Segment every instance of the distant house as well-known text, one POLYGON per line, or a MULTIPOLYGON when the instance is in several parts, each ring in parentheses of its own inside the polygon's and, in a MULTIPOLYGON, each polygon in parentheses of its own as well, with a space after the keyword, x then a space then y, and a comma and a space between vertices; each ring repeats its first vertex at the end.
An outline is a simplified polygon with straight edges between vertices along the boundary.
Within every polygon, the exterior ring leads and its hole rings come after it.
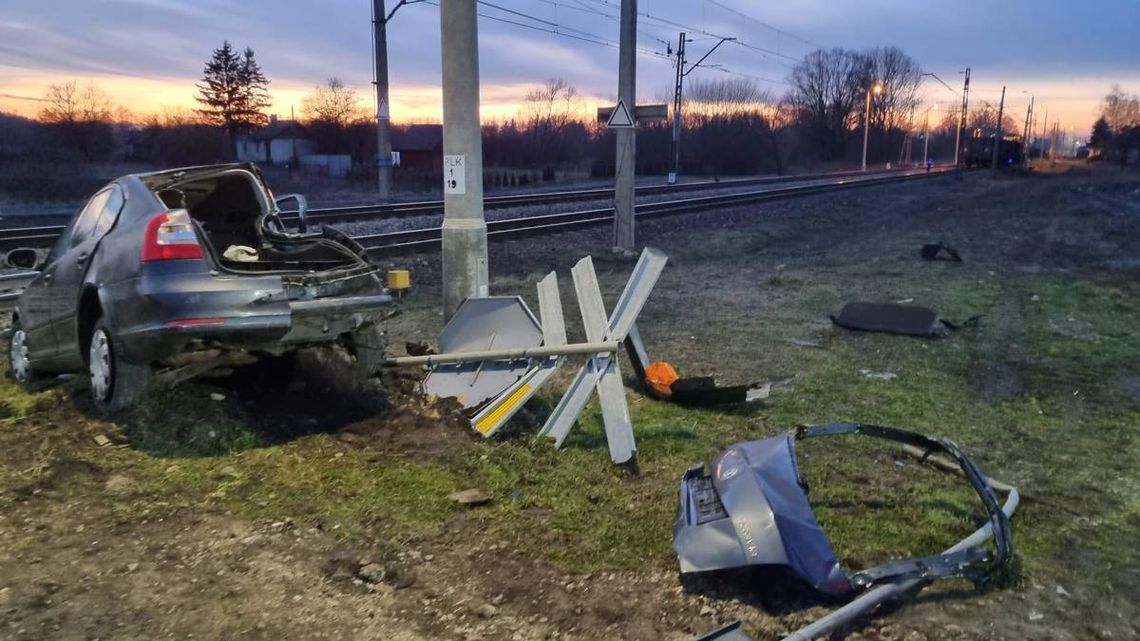
POLYGON ((401 168, 435 175, 442 175, 443 145, 443 134, 442 125, 424 124, 410 126, 392 131, 392 150, 399 154, 399 164, 401 168))
POLYGON ((250 134, 237 138, 237 160, 276 165, 286 165, 303 156, 316 153, 317 145, 302 125, 292 120, 279 120, 272 116, 269 124, 250 134))

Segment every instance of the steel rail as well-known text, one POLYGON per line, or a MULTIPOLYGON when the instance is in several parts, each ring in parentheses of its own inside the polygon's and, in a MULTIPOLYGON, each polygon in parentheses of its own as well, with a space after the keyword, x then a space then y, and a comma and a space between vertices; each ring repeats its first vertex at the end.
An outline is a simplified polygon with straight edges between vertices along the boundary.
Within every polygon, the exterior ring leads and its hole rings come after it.
MULTIPOLYGON (((367 220, 435 215, 442 215, 444 204, 442 200, 429 201, 315 208, 308 210, 306 217, 310 223, 347 222, 367 220)), ((673 185, 645 185, 637 188, 637 195, 643 196, 757 185, 800 182, 863 175, 859 170, 828 173, 705 181, 673 185)), ((613 195, 613 188, 592 189, 489 196, 484 199, 484 208, 490 210, 524 206, 608 199, 613 195)), ((0 246, 7 248, 22 246, 44 246, 50 244, 65 229, 66 225, 46 225, 0 229, 0 246)), ((295 222, 299 218, 292 212, 286 212, 285 222, 295 222)), ((875 173, 900 173, 907 170, 896 169, 875 173)), ((70 214, 46 214, 45 217, 59 217, 70 214)))
MULTIPOLYGON (((952 171, 952 166, 927 172, 920 170, 894 172, 889 175, 879 174, 851 179, 835 178, 804 185, 790 185, 760 190, 708 196, 700 196, 636 205, 635 217, 645 220, 732 206, 787 199, 837 191, 888 184, 942 175, 952 171)), ((613 207, 588 210, 488 221, 488 240, 495 241, 573 232, 612 223, 614 215, 613 207)), ((352 236, 370 253, 388 256, 438 250, 441 242, 440 227, 352 236)), ((20 291, 38 272, 23 271, 0 275, 0 303, 11 302, 19 296, 20 291)))
MULTIPOLYGON (((710 196, 703 196, 636 205, 634 215, 639 219, 648 219, 737 205, 792 198, 842 190, 880 185, 940 175, 950 170, 943 169, 929 172, 920 171, 848 180, 841 179, 817 184, 788 186, 762 190, 710 196)), ((583 211, 551 214, 493 221, 487 223, 488 239, 492 241, 561 233, 612 223, 613 219, 613 207, 583 211)), ((440 227, 355 236, 354 239, 370 252, 387 255, 422 252, 438 248, 441 241, 440 227)))

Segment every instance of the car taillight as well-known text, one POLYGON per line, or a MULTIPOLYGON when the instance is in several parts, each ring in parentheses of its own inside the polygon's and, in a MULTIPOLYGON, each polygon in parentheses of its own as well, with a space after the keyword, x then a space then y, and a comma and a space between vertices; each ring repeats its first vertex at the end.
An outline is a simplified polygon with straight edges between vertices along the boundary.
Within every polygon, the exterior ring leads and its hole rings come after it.
POLYGON ((186 210, 177 210, 156 215, 148 221, 142 246, 141 257, 142 262, 190 259, 199 259, 203 257, 202 249, 197 237, 192 220, 186 210))

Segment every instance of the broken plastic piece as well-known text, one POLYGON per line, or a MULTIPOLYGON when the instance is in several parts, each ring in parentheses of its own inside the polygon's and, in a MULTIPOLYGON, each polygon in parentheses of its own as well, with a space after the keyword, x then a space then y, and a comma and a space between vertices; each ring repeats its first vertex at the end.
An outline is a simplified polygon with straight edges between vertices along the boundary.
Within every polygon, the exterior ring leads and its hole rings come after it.
POLYGON ((785 565, 821 592, 838 595, 892 582, 962 576, 977 569, 992 570, 1004 564, 1012 553, 1008 516, 1000 508, 987 479, 970 459, 951 441, 893 428, 855 423, 838 423, 800 428, 796 432, 731 446, 721 454, 708 472, 702 464, 688 469, 681 482, 680 506, 674 528, 674 545, 682 573, 710 571, 756 565, 785 565), (995 543, 996 555, 972 545, 931 556, 893 561, 848 575, 840 566, 830 542, 815 518, 796 464, 794 440, 844 434, 858 434, 894 441, 930 452, 938 451, 954 459, 986 508, 995 543))
POLYGON ((636 375, 650 395, 661 400, 668 400, 681 405, 694 406, 709 406, 745 403, 767 398, 771 386, 759 383, 731 386, 718 386, 712 377, 680 377, 672 365, 665 361, 651 361, 635 325, 623 341, 636 375))
POLYGON ((954 248, 941 242, 924 245, 921 250, 921 256, 926 260, 946 260, 956 262, 963 262, 959 252, 954 248))
POLYGON ((974 316, 961 323, 955 323, 938 317, 935 311, 924 307, 890 303, 851 302, 845 305, 838 316, 831 316, 832 323, 849 330, 880 332, 923 337, 940 337, 960 328, 976 325, 981 316, 974 316))
POLYGON ((752 638, 745 634, 741 628, 741 621, 735 621, 693 640, 696 641, 753 641, 752 638))

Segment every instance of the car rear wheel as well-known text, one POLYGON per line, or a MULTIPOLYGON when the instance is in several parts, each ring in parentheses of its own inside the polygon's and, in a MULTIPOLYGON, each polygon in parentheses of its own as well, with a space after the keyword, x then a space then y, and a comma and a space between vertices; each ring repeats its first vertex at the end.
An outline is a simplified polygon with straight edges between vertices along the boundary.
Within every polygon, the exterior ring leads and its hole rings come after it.
POLYGON ((146 389, 151 369, 146 365, 131 363, 123 359, 116 345, 114 338, 102 319, 96 322, 92 333, 89 352, 89 369, 92 397, 96 406, 103 411, 112 413, 124 410, 134 405, 146 389))
POLYGON ((29 350, 27 333, 20 324, 19 320, 15 319, 12 324, 9 339, 9 376, 18 383, 25 386, 33 383, 36 377, 28 355, 29 350))
POLYGON ((382 368, 385 358, 385 346, 386 342, 384 334, 378 326, 372 325, 350 333, 350 350, 356 361, 357 371, 365 377, 371 377, 377 374, 382 368))

